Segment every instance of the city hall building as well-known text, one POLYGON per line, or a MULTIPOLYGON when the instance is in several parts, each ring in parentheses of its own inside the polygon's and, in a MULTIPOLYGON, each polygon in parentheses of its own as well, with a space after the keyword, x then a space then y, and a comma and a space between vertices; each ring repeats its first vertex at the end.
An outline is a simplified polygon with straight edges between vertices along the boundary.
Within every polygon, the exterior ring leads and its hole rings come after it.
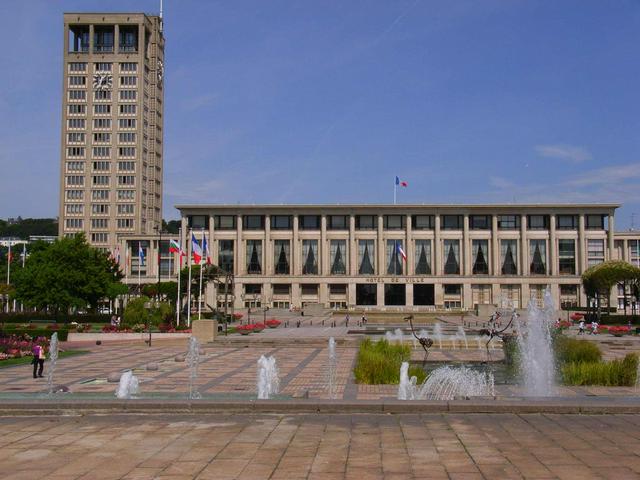
MULTIPOLYGON (((207 238, 212 263, 234 274, 234 292, 225 298, 236 308, 268 306, 272 308, 296 308, 318 303, 327 308, 344 308, 415 311, 472 309, 479 305, 496 303, 507 297, 518 308, 524 308, 531 298, 539 299, 549 286, 557 305, 585 305, 580 276, 588 267, 610 259, 622 259, 640 266, 639 232, 614 233, 615 204, 588 204, 506 205, 177 205, 183 219, 179 243, 190 253, 190 237, 207 238)), ((169 236, 163 237, 161 252, 157 256, 158 236, 121 237, 122 249, 127 251, 124 267, 128 282, 137 282, 139 268, 144 282, 157 281, 159 267, 161 280, 173 279, 178 269, 177 257, 168 251, 169 236), (148 263, 139 266, 138 248, 143 247, 148 263)), ((210 287, 207 293, 207 304, 224 307, 225 294, 210 287)))

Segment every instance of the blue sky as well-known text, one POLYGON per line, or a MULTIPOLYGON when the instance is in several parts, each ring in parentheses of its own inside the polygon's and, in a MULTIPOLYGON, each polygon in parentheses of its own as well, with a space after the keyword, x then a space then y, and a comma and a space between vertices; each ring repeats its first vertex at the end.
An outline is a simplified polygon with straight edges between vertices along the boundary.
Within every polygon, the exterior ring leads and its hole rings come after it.
MULTIPOLYGON (((166 63, 165 160, 165 218, 176 217, 175 203, 391 203, 395 174, 410 184, 399 193, 399 203, 558 202, 623 202, 617 217, 617 229, 629 228, 633 212, 640 227, 640 61, 640 4, 636 1, 346 1, 209 1, 165 0, 166 63)), ((0 169, 0 216, 56 216, 58 205, 62 31, 63 11, 158 11, 159 0, 120 1, 4 0, 0 2, 0 40, 5 47, 0 52, 0 169)))

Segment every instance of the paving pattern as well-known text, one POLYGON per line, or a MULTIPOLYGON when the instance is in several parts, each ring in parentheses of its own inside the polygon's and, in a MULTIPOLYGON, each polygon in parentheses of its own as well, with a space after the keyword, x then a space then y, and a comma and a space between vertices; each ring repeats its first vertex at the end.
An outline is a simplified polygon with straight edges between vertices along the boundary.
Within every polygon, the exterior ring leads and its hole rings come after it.
POLYGON ((389 479, 635 479, 640 478, 640 416, 628 415, 585 416, 569 415, 511 414, 337 415, 176 415, 168 417, 147 415, 63 417, 24 417, 0 418, 0 476, 6 480, 45 478, 50 480, 151 479, 177 480, 198 479, 278 480, 389 479))

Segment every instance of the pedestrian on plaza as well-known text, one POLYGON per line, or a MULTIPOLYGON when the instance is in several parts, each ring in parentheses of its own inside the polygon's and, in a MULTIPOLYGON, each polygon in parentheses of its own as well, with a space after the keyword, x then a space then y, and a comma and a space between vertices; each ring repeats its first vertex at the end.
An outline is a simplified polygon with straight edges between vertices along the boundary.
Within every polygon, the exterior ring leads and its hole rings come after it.
POLYGON ((43 378, 44 361, 46 356, 44 348, 41 345, 35 344, 32 351, 33 353, 33 358, 32 362, 33 366, 33 378, 43 378))
POLYGON ((122 317, 118 316, 116 318, 116 327, 120 327, 121 322, 121 318, 122 317))
POLYGON ((595 319, 591 324, 591 334, 597 334, 598 332, 598 323, 595 319))
POLYGON ((583 319, 579 321, 579 330, 578 335, 583 335, 585 330, 585 323, 583 319))
POLYGON ((350 318, 348 313, 347 312, 345 319, 345 327, 348 327, 349 321, 350 318))
POLYGON ((362 325, 363 325, 367 323, 367 319, 365 314, 363 312, 361 321, 362 325))
POLYGON ((116 315, 112 315, 111 318, 110 323, 112 327, 118 326, 117 325, 117 319, 116 315))

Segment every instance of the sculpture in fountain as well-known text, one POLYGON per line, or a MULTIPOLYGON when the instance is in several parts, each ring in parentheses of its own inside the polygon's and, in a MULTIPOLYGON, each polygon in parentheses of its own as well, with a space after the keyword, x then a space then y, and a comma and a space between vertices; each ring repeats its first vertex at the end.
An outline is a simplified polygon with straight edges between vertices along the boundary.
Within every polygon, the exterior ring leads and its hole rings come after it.
POLYGON ((257 388, 257 399, 268 399, 273 395, 277 394, 279 389, 279 376, 275 357, 272 356, 266 357, 263 354, 258 361, 257 388))
POLYGON ((336 344, 335 339, 331 337, 328 343, 328 368, 327 372, 328 390, 329 398, 334 400, 337 396, 337 361, 336 344))
POLYGON ((187 361, 189 368, 189 399, 200 399, 201 395, 197 389, 196 380, 197 382, 197 373, 199 362, 200 347, 196 338, 192 336, 189 340, 189 348, 187 356, 187 361))
POLYGON ((47 374, 47 391, 49 396, 52 396, 54 392, 53 383, 53 377, 57 363, 58 355, 58 336, 57 332, 54 332, 51 337, 50 341, 49 352, 50 363, 47 374))
POLYGON ((415 329, 413 325, 413 315, 410 315, 404 318, 405 320, 409 321, 410 326, 412 334, 417 341, 419 342, 425 353, 423 360, 423 364, 425 364, 427 360, 429 354, 429 350, 433 345, 433 341, 431 338, 419 336, 416 334, 415 329))

